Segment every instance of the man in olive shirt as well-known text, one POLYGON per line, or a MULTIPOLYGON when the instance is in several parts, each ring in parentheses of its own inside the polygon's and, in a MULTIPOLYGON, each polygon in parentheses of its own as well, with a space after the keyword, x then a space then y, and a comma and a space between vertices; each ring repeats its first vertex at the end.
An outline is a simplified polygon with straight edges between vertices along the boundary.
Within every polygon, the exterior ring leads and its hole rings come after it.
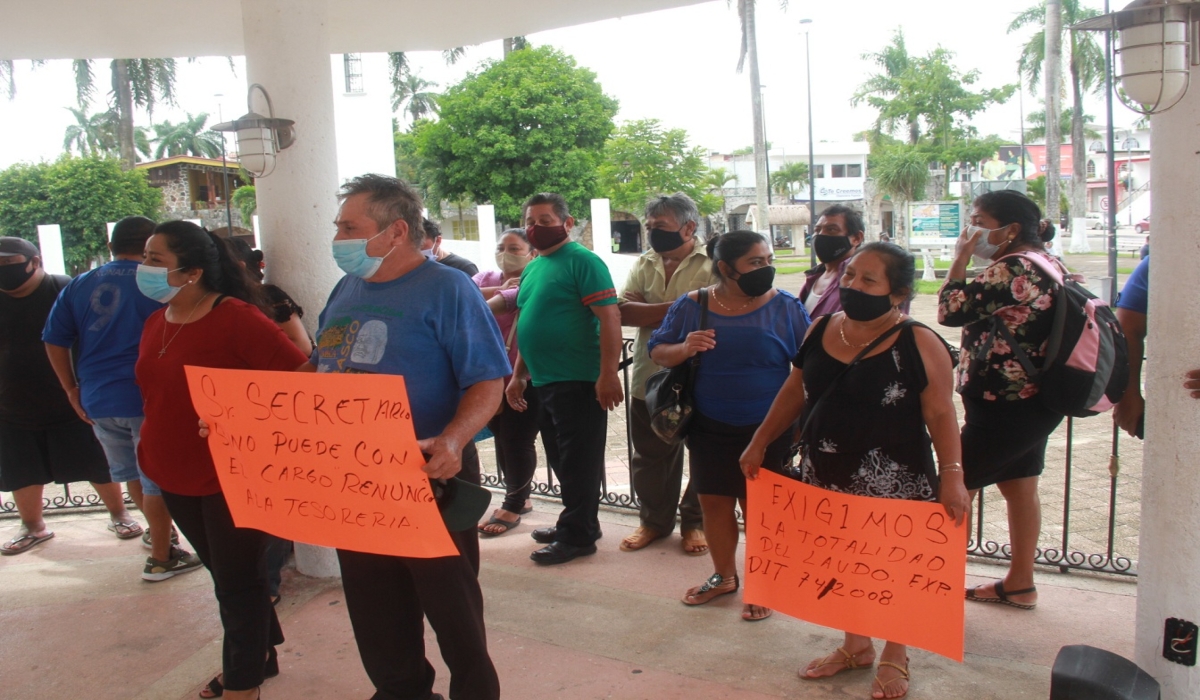
POLYGON ((702 514, 696 493, 689 483, 680 502, 683 471, 684 444, 666 444, 653 432, 645 399, 645 382, 659 367, 648 357, 647 340, 660 324, 670 306, 681 296, 712 283, 712 264, 696 238, 699 216, 698 208, 686 194, 677 193, 652 199, 646 206, 645 218, 652 249, 641 256, 630 271, 620 303, 622 325, 639 327, 634 349, 629 421, 634 451, 631 464, 633 490, 640 502, 640 526, 619 544, 622 551, 636 551, 674 531, 677 509, 680 515, 683 552, 699 556, 708 550, 702 527, 702 514))
POLYGON ((518 298, 517 338, 520 351, 506 395, 509 403, 517 412, 528 409, 523 397, 527 381, 533 381, 541 406, 540 426, 549 462, 555 469, 561 488, 563 508, 555 527, 534 530, 532 537, 544 546, 530 555, 538 564, 558 564, 596 552, 595 542, 601 535, 598 519, 598 508, 605 461, 607 414, 624 400, 618 369, 622 340, 616 293, 608 268, 595 254, 568 238, 573 222, 564 199, 558 194, 542 193, 526 201, 525 208, 528 240, 540 253, 524 270, 518 298))

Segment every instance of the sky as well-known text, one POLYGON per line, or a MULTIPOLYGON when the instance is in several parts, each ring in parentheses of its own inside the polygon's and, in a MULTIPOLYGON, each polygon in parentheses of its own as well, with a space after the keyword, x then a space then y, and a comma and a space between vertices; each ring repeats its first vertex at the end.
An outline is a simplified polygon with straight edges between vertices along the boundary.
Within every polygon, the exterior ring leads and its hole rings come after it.
MULTIPOLYGON (((956 0, 846 0, 836 3, 790 1, 785 8, 769 0, 759 0, 757 15, 760 70, 764 88, 767 136, 777 151, 807 153, 805 38, 799 20, 809 18, 814 140, 832 142, 847 141, 873 124, 876 112, 867 106, 851 107, 852 94, 876 69, 862 54, 877 52, 890 42, 895 29, 903 29, 910 55, 920 55, 940 46, 953 52, 960 71, 979 70, 978 90, 1017 83, 1016 60, 1033 29, 1005 32, 1014 15, 1037 0, 970 1, 956 0)), ((528 38, 535 45, 554 45, 594 72, 606 93, 621 102, 617 121, 656 118, 669 128, 685 128, 693 145, 724 153, 752 144, 749 71, 735 72, 740 39, 735 5, 720 1, 531 34, 528 38)), ((16 65, 17 95, 11 102, 0 95, 0 169, 21 161, 52 160, 62 153, 64 131, 74 120, 65 107, 76 106, 70 61, 53 61, 37 68, 21 60, 16 65)), ((209 57, 177 61, 178 107, 159 106, 153 121, 179 121, 188 113, 206 112, 229 120, 245 112, 245 62, 239 58, 209 57)), ((500 41, 470 47, 455 66, 446 66, 439 52, 411 53, 414 71, 445 89, 480 67, 481 62, 502 57, 500 41)), ((1017 142, 1020 125, 1020 103, 1015 97, 976 116, 973 123, 981 135, 995 134, 1017 142)), ((1101 123, 1105 115, 1102 96, 1091 96, 1084 111, 1101 123)), ((1131 125, 1138 116, 1116 103, 1114 111, 1117 129, 1131 125)), ((106 85, 108 62, 96 62, 97 86, 106 85)), ((1041 108, 1038 98, 1024 91, 1025 113, 1041 108)), ((91 110, 99 110, 108 98, 101 88, 91 110)), ((148 125, 151 117, 142 113, 136 123, 148 125)))

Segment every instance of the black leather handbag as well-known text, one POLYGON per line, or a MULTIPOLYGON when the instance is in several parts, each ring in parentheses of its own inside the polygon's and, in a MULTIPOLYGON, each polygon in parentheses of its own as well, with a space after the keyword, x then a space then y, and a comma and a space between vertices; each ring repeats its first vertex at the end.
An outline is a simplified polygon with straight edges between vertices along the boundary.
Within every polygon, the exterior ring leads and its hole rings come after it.
MULTIPOLYGON (((678 444, 685 438, 688 427, 694 415, 693 389, 696 369, 699 365, 701 353, 674 367, 660 370, 647 379, 645 387, 645 399, 652 429, 658 437, 668 444, 678 444)), ((706 330, 708 311, 708 288, 701 288, 698 293, 701 310, 699 330, 706 330)))

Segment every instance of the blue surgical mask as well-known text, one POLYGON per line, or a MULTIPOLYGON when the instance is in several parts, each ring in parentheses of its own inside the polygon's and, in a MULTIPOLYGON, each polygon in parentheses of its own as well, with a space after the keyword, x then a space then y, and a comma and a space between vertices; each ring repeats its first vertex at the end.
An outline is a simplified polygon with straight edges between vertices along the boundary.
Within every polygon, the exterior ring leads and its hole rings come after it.
POLYGON ((180 290, 182 286, 176 287, 169 284, 167 274, 184 268, 177 268, 173 270, 169 270, 163 267, 157 267, 139 264, 136 270, 135 280, 139 290, 146 296, 156 301, 165 303, 172 299, 180 290))
POLYGON ((421 251, 425 258, 430 261, 437 261, 437 256, 434 250, 430 248, 421 251))
POLYGON ((365 279, 372 277, 382 264, 384 259, 394 251, 394 246, 385 256, 379 257, 368 256, 366 252, 366 247, 369 242, 383 233, 383 231, 368 239, 335 240, 332 244, 332 252, 337 265, 347 274, 365 279))

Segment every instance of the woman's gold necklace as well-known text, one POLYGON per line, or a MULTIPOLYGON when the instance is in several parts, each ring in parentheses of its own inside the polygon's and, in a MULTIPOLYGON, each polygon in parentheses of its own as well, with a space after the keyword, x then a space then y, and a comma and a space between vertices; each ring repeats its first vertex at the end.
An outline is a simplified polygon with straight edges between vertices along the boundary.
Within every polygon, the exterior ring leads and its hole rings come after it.
POLYGON ((716 287, 714 284, 711 295, 712 297, 722 309, 731 313, 736 313, 746 308, 756 301, 757 297, 752 297, 745 303, 736 309, 731 309, 721 302, 716 293, 716 287))
POLYGON ((166 338, 166 318, 164 312, 163 344, 159 354, 159 358, 163 357, 168 347, 178 336, 181 332, 183 327, 188 323, 198 308, 213 292, 209 292, 204 295, 196 304, 179 328, 169 341, 166 338))
MULTIPOLYGON (((869 345, 885 333, 887 332, 886 330, 882 332, 866 342, 859 344, 851 344, 847 339, 845 335, 844 330, 846 323, 846 319, 844 316, 842 322, 839 328, 839 332, 840 338, 844 345, 850 348, 855 349, 863 348, 869 345)), ((892 326, 898 324, 902 319, 905 314, 901 313, 897 317, 892 326)))

